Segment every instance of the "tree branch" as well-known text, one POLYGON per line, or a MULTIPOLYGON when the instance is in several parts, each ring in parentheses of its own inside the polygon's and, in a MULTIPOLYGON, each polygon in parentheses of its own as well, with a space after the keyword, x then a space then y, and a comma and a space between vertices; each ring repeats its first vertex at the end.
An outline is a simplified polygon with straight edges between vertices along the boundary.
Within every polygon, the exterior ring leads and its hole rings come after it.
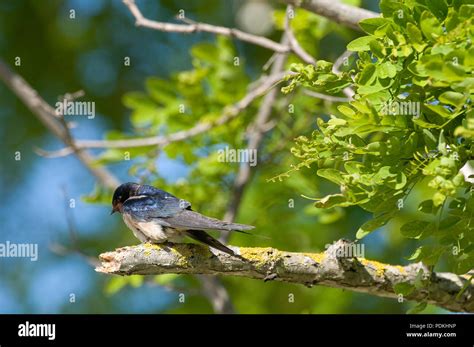
POLYGON ((171 23, 166 23, 150 20, 144 17, 136 5, 134 0, 123 0, 123 2, 129 9, 136 21, 136 25, 160 31, 167 32, 182 33, 187 34, 200 32, 204 32, 231 37, 234 37, 242 41, 263 47, 279 53, 284 53, 290 51, 290 47, 287 45, 283 45, 261 36, 250 34, 234 28, 230 28, 212 25, 205 23, 179 24, 171 23))
POLYGON ((315 98, 320 99, 326 100, 330 102, 347 102, 351 101, 351 99, 346 97, 341 97, 324 94, 306 89, 302 92, 307 95, 315 98))
POLYGON ((316 59, 315 59, 301 47, 295 36, 291 27, 291 20, 294 15, 294 10, 292 5, 288 5, 285 14, 285 23, 284 21, 285 32, 288 39, 288 43, 295 54, 306 63, 309 64, 316 65, 316 59))
POLYGON ((296 6, 298 6, 316 14, 320 15, 338 23, 359 31, 362 31, 358 24, 361 20, 369 18, 377 17, 381 14, 375 12, 342 3, 335 0, 282 0, 284 3, 296 6))
POLYGON ((474 285, 466 284, 469 277, 446 273, 431 273, 420 263, 403 266, 390 265, 360 258, 337 256, 349 242, 340 239, 323 253, 300 253, 286 252, 271 248, 246 248, 231 247, 234 251, 241 255, 245 260, 216 251, 211 252, 209 248, 195 244, 154 245, 146 244, 121 248, 114 251, 100 254, 102 265, 95 270, 99 272, 118 275, 153 275, 170 273, 185 274, 205 274, 238 276, 267 281, 273 280, 306 285, 306 286, 321 285, 365 293, 381 297, 398 298, 394 290, 395 284, 404 283, 414 285, 420 271, 425 279, 429 278, 429 285, 417 287, 403 299, 421 302, 424 301, 452 311, 465 312, 474 312, 474 285), (463 292, 459 295, 464 286, 466 286, 463 292))
MULTIPOLYGON (((255 119, 249 126, 246 132, 247 142, 247 150, 258 150, 263 140, 265 132, 269 130, 266 126, 270 118, 273 105, 277 97, 277 90, 273 89, 266 94, 262 101, 255 119)), ((250 163, 241 163, 239 170, 235 178, 229 204, 223 220, 231 222, 235 221, 245 188, 251 177, 251 170, 250 163)), ((271 71, 271 75, 278 75, 282 73, 287 55, 285 54, 277 54, 273 61, 271 71)), ((222 232, 220 240, 227 243, 230 233, 228 232, 222 232)), ((280 43, 287 44, 289 41, 288 33, 284 33, 280 43)))
MULTIPOLYGON (((170 143, 175 142, 182 141, 206 132, 217 126, 223 125, 239 115, 245 109, 256 99, 264 94, 269 90, 282 81, 282 80, 289 72, 269 76, 263 79, 261 83, 253 89, 243 98, 235 104, 227 106, 220 117, 213 121, 197 123, 194 127, 167 135, 156 136, 121 140, 75 140, 76 147, 80 149, 91 148, 127 148, 153 146, 164 146, 170 143)), ((70 152, 63 149, 64 155, 70 152)))
POLYGON ((50 132, 58 138, 66 145, 72 149, 70 153, 74 153, 77 157, 92 174, 105 186, 111 189, 115 188, 119 185, 119 181, 104 167, 95 165, 93 157, 88 153, 77 147, 73 141, 66 124, 60 118, 55 109, 48 104, 21 76, 13 72, 0 57, 0 77, 9 88, 42 123, 50 132))

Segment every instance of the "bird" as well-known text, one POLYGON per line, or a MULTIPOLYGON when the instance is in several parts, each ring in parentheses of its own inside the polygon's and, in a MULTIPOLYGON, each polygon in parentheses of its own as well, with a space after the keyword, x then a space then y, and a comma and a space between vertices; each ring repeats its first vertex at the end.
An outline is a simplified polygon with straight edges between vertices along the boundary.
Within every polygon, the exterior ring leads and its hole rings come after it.
POLYGON ((208 217, 192 210, 190 202, 179 198, 165 191, 149 185, 127 182, 117 187, 114 192, 112 200, 112 209, 111 214, 117 212, 121 213, 125 224, 142 243, 180 243, 186 236, 232 256, 238 256, 234 251, 207 233, 206 230, 227 231, 234 231, 248 234, 248 230, 254 229, 254 226, 227 222, 214 218, 208 217))

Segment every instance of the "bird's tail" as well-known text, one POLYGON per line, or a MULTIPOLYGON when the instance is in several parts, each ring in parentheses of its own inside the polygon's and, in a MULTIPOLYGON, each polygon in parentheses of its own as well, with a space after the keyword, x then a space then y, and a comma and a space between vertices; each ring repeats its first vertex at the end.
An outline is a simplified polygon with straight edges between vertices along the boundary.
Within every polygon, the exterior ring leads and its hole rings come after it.
POLYGON ((174 216, 166 218, 166 222, 178 229, 197 230, 207 230, 230 231, 235 231, 244 233, 248 230, 254 229, 254 226, 247 225, 222 221, 215 218, 208 217, 196 212, 189 210, 184 210, 174 216))
POLYGON ((229 229, 230 231, 234 231, 241 232, 247 234, 251 234, 245 231, 250 230, 251 230, 255 228, 254 226, 244 224, 234 223, 226 223, 224 222, 225 227, 229 229))
POLYGON ((187 236, 195 240, 203 243, 211 247, 216 249, 233 256, 237 256, 238 255, 234 253, 234 251, 229 248, 213 237, 204 231, 202 230, 188 230, 184 232, 187 236))

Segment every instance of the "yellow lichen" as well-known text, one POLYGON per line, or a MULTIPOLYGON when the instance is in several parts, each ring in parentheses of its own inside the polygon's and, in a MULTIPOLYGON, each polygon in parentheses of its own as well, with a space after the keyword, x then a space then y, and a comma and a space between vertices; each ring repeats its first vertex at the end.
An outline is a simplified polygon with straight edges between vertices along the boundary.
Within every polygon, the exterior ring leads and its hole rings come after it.
POLYGON ((399 270, 400 273, 404 274, 406 273, 406 269, 402 266, 398 265, 393 266, 398 270, 399 270))
POLYGON ((144 248, 149 249, 161 250, 162 248, 162 246, 157 244, 148 243, 144 243, 143 246, 144 248))
POLYGON ((270 261, 275 260, 281 256, 281 252, 275 249, 267 247, 268 248, 256 247, 249 248, 247 247, 240 247, 240 254, 242 257, 258 266, 267 264, 270 261))
POLYGON ((303 253, 303 255, 308 257, 315 261, 317 263, 321 263, 323 262, 325 258, 325 254, 323 253, 303 253))
POLYGON ((369 267, 375 270, 377 276, 382 277, 383 277, 386 269, 388 265, 376 261, 370 260, 368 260, 364 258, 358 258, 359 262, 364 265, 364 266, 369 267))

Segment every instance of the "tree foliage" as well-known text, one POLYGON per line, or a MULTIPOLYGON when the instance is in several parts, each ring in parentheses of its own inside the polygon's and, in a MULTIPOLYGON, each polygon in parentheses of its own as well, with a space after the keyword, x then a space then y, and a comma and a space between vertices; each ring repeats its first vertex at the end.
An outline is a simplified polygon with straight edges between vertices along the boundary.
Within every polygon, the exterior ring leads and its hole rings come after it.
MULTIPOLYGON (((266 134, 258 156, 258 164, 246 189, 238 216, 239 222, 257 225, 258 234, 271 236, 270 241, 233 235, 232 243, 262 246, 266 244, 288 250, 320 250, 339 237, 362 238, 394 221, 401 235, 417 242, 417 248, 407 260, 436 265, 443 256, 457 273, 464 273, 474 267, 473 228, 474 201, 470 184, 459 170, 473 157, 474 116, 471 97, 474 86, 472 34, 473 6, 455 0, 448 6, 444 2, 406 0, 401 2, 383 0, 380 4, 383 17, 364 20, 360 25, 367 35, 353 40, 355 33, 316 15, 297 9, 291 25, 296 37, 306 51, 318 59, 316 65, 301 64, 297 57, 290 54, 285 67, 291 71, 272 106, 273 129, 266 134), (334 42, 345 43, 357 58, 347 59, 336 72, 333 64, 338 54, 325 48, 334 42), (341 96, 350 87, 356 94, 348 104, 309 97, 306 90, 341 96), (337 185, 339 191, 329 195, 327 182, 337 185), (298 196, 320 196, 314 204, 298 196), (408 198, 417 200, 417 211, 407 211, 412 205, 408 198), (366 221, 358 206, 373 217, 366 221), (281 173, 289 165, 290 171, 281 173)), ((239 101, 251 90, 256 68, 246 61, 241 47, 227 38, 219 37, 214 41, 196 43, 190 50, 191 65, 189 69, 172 73, 169 78, 148 77, 144 91, 128 92, 122 101, 130 111, 131 134, 114 131, 107 134, 106 139, 120 139, 167 134, 191 128, 200 122, 212 122, 219 118, 227 107, 239 101)), ((158 148, 154 147, 126 148, 125 152, 131 159, 129 174, 142 182, 160 187, 192 202, 195 210, 220 218, 226 211, 239 164, 219 161, 218 150, 224 148, 246 148, 247 130, 258 112, 259 102, 255 102, 225 125, 214 127, 204 134, 158 148), (156 162, 159 157, 171 158, 185 167, 185 173, 179 180, 170 180, 156 162)), ((358 309, 350 305, 352 293, 342 295, 334 290, 297 288, 284 284, 264 284, 242 279, 225 278, 224 282, 239 312, 346 312, 358 309), (297 302, 289 302, 288 293, 299 298, 297 302)), ((375 247, 384 250, 380 257, 398 263, 412 241, 395 241, 375 247)), ((160 285, 197 287, 196 279, 182 276, 158 276, 154 281, 160 285)), ((141 286, 144 280, 131 277, 111 279, 107 288, 108 293, 115 293, 126 285, 141 286)), ((124 149, 107 149, 100 155, 99 164, 123 163, 124 149)), ((86 199, 91 202, 110 202, 110 192, 99 189, 86 199)), ((192 310, 186 306, 174 308, 174 312, 206 311, 206 303, 194 301, 192 310)), ((283 31, 285 10, 275 10, 275 29, 283 31)), ((401 304, 389 302, 379 308, 389 307, 392 312, 405 312, 401 304)), ((401 287, 395 291, 408 294, 413 288, 401 287)))
POLYGON ((444 1, 407 0, 403 2, 384 0, 379 3, 383 16, 362 21, 360 25, 367 34, 354 40, 346 47, 358 54, 356 66, 341 73, 332 73, 332 64, 321 60, 316 66, 297 64, 292 65, 293 74, 288 76, 289 85, 281 90, 287 94, 300 86, 336 94, 350 85, 355 91, 354 100, 338 107, 338 111, 328 117, 318 117, 317 128, 310 136, 298 136, 291 153, 300 161, 292 171, 305 166, 317 167, 317 175, 340 186, 340 192, 323 197, 315 203, 317 208, 359 206, 373 214, 373 218, 360 226, 356 237, 361 238, 385 225, 404 208, 404 201, 417 185, 428 186, 419 197, 417 217, 401 225, 400 232, 404 237, 421 240, 429 239, 410 256, 409 260, 435 265, 444 254, 455 272, 464 273, 474 267, 474 201, 472 185, 460 170, 467 163, 474 158, 474 111, 472 107, 474 54, 473 37, 474 6, 460 1, 453 1, 449 8, 444 1))

